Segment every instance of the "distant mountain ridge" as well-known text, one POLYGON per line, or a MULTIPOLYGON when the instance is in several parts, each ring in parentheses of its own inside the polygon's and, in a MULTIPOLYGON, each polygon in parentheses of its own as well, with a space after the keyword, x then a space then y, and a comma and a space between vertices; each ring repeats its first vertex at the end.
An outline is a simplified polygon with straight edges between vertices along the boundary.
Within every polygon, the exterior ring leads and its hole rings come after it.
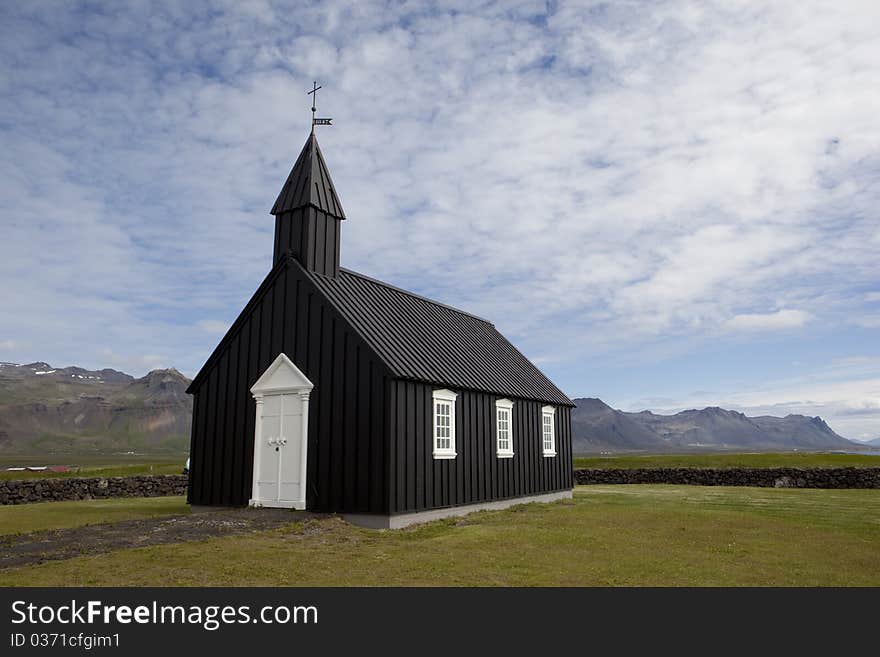
POLYGON ((619 411, 594 398, 573 399, 577 406, 572 413, 573 450, 577 453, 630 450, 655 451, 711 449, 786 450, 796 449, 813 450, 851 450, 858 445, 835 433, 821 418, 798 415, 789 415, 783 418, 770 416, 748 417, 742 413, 715 407, 708 407, 701 410, 687 410, 668 416, 645 411, 634 413, 619 411))
POLYGON ((76 451, 185 451, 188 447, 192 410, 192 398, 184 393, 190 380, 175 369, 155 370, 139 379, 111 368, 94 371, 75 366, 56 368, 42 361, 22 365, 4 362, 0 365, 0 453, 22 453, 76 451))
MULTIPOLYGON (((42 361, 24 365, 0 361, 0 453, 35 453, 81 451, 185 451, 188 447, 192 413, 192 398, 184 392, 191 381, 175 369, 153 370, 140 379, 114 369, 90 370, 75 366, 56 368, 42 361)), ((850 450, 858 445, 839 436, 820 418, 799 415, 748 417, 741 413, 716 407, 685 411, 667 416, 646 411, 631 413, 615 410, 597 398, 574 399, 576 406, 572 413, 573 448, 575 453, 717 449, 766 450, 850 450)), ((872 443, 880 447, 880 437, 872 443)))

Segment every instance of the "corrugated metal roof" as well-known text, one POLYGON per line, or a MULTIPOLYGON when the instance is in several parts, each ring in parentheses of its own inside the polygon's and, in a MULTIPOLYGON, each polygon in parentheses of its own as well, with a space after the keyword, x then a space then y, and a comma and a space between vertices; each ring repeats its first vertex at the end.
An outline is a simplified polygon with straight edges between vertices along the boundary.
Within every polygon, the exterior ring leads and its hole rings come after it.
POLYGON ((271 214, 276 215, 302 207, 310 205, 340 219, 346 218, 315 135, 311 134, 307 140, 271 210, 271 214))
MULTIPOLYGON (((555 404, 574 405, 560 390, 486 320, 346 269, 341 269, 337 279, 302 269, 387 364, 396 376, 449 386, 479 390, 501 395, 544 401, 555 404)), ((296 266, 303 268, 296 260, 290 259, 296 266)))

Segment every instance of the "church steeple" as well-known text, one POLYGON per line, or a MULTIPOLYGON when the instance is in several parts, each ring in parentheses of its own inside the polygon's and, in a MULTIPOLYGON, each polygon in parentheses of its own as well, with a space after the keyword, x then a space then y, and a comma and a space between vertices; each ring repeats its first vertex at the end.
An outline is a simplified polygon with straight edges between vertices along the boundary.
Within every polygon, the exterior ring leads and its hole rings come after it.
POLYGON ((306 269, 334 277, 338 275, 339 263, 341 221, 346 218, 316 138, 314 131, 309 136, 286 181, 271 211, 276 219, 274 257, 274 265, 288 252, 292 252, 306 269))

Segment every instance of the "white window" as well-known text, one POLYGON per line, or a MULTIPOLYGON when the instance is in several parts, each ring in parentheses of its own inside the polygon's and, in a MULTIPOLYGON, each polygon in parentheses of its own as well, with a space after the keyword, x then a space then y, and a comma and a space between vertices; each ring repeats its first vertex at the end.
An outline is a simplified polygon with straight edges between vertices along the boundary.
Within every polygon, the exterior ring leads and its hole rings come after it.
POLYGON ((455 404, 457 394, 445 389, 433 391, 433 455, 435 459, 451 459, 456 457, 455 404))
POLYGON ((544 406, 542 409, 542 448, 543 456, 548 457, 553 457, 557 455, 555 444, 555 408, 552 406, 544 406))
POLYGON ((510 458, 514 457, 513 444, 512 415, 513 402, 507 399, 501 399, 495 401, 496 411, 496 454, 498 458, 510 458))

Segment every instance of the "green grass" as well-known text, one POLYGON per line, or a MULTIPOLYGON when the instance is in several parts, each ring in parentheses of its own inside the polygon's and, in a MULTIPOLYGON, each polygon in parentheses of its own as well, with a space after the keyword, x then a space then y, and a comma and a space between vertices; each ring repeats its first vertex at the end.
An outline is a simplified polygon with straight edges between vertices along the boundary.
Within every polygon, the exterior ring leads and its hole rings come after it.
POLYGON ((283 529, 191 543, 148 547, 0 571, 0 585, 186 585, 325 586, 329 585, 630 586, 780 585, 809 586, 880 585, 880 491, 735 488, 637 485, 578 487, 573 501, 518 506, 505 511, 485 512, 398 531, 374 531, 353 527, 336 518, 305 521, 283 529))
POLYGON ((173 435, 162 438, 158 438, 126 425, 115 427, 112 433, 104 433, 99 430, 89 433, 67 434, 49 431, 17 440, 12 445, 13 449, 18 449, 33 454, 86 454, 91 455, 112 452, 132 451, 137 452, 157 452, 166 454, 185 453, 189 445, 189 436, 173 435))
POLYGON ((23 533, 42 530, 67 528, 93 524, 165 515, 190 513, 184 497, 169 497, 143 498, 123 498, 83 501, 53 502, 4 506, 0 507, 0 535, 23 533))
POLYGON ((0 456, 0 467, 39 465, 68 465, 74 467, 73 471, 65 473, 20 471, 9 472, 0 469, 0 480, 69 477, 99 477, 126 476, 144 474, 181 474, 186 458, 186 454, 170 456, 116 455, 88 456, 64 455, 54 455, 50 457, 30 456, 0 456))
POLYGON ((871 466, 880 467, 880 452, 876 455, 794 452, 784 453, 722 453, 604 456, 574 457, 574 468, 646 468, 675 467, 720 468, 751 467, 755 468, 786 467, 828 467, 871 466))

